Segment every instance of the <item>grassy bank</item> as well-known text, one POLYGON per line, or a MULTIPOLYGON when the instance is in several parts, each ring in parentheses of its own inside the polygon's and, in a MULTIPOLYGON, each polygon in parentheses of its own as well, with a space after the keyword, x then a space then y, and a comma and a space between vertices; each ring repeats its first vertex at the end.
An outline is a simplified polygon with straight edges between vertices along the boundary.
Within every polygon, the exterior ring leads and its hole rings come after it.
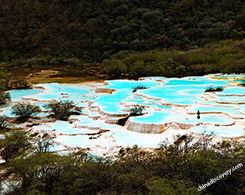
POLYGON ((157 76, 178 77, 192 75, 203 75, 211 73, 241 73, 245 72, 245 41, 233 42, 235 41, 228 40, 215 44, 208 44, 204 47, 200 48, 193 48, 187 51, 173 49, 161 50, 152 50, 143 52, 131 53, 123 51, 114 55, 108 59, 105 59, 102 63, 104 66, 107 74, 112 77, 119 77, 124 74, 131 78, 137 78, 141 76, 157 76))
POLYGON ((73 59, 63 58, 39 57, 28 59, 21 59, 8 62, 2 62, 1 66, 7 76, 14 78, 24 78, 34 84, 39 83, 52 82, 67 83, 82 82, 101 79, 116 78, 131 78, 136 79, 142 76, 157 76, 178 77, 192 75, 202 75, 219 72, 224 73, 240 73, 245 72, 245 41, 237 41, 227 40, 214 44, 208 44, 205 46, 200 48, 196 47, 187 51, 174 49, 157 49, 141 52, 120 51, 119 53, 115 54, 101 62, 88 63, 78 59, 72 58, 73 59), (28 77, 29 74, 41 72, 43 70, 52 70, 60 72, 56 76, 49 72, 28 77))

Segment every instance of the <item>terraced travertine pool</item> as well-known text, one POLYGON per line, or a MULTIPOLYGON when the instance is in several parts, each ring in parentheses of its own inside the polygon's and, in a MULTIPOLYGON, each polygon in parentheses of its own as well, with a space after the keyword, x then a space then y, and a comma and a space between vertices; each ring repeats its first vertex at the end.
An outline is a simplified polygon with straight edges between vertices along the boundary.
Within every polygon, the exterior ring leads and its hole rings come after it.
MULTIPOLYGON (((55 146, 52 150, 58 150, 70 148, 89 148, 96 153, 107 153, 121 146, 131 146, 136 144, 142 147, 158 147, 159 143, 167 138, 173 141, 173 136, 179 134, 193 133, 197 135, 204 132, 207 134, 214 133, 220 138, 225 137, 240 137, 245 135, 245 87, 239 85, 245 76, 245 75, 231 75, 213 74, 201 77, 168 78, 162 77, 147 77, 141 78, 137 81, 133 80, 110 80, 102 82, 74 84, 58 84, 56 83, 35 85, 33 89, 23 90, 13 90, 9 92, 12 98, 12 103, 1 107, 1 115, 6 115, 10 117, 14 117, 11 113, 11 106, 20 101, 28 101, 33 104, 40 106, 42 113, 38 115, 41 124, 28 129, 34 132, 45 131, 55 135, 55 146), (53 122, 48 120, 48 110, 42 106, 49 101, 62 99, 73 100, 82 110, 82 114, 71 116, 69 121, 57 121, 53 122), (146 107, 143 116, 130 117, 124 127, 117 124, 118 120, 127 116, 135 105, 146 107), (220 92, 205 92, 205 89, 211 86, 221 86, 225 89, 220 92), (147 89, 140 89, 135 92, 131 90, 138 85, 147 87, 147 89), (200 111, 200 119, 197 119, 197 111, 200 111)), ((22 126, 27 127, 25 122, 22 126)))

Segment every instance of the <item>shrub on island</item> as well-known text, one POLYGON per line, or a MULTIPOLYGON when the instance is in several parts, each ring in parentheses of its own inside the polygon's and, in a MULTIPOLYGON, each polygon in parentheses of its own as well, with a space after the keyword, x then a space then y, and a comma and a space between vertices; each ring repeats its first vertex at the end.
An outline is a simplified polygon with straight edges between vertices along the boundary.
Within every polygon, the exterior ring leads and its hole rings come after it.
POLYGON ((144 114, 143 111, 146 109, 144 108, 146 107, 142 106, 135 105, 134 108, 130 109, 130 114, 128 116, 121 119, 119 119, 117 124, 122 125, 120 126, 124 126, 129 118, 129 117, 134 116, 140 116, 144 114))
POLYGON ((47 104, 44 105, 45 108, 50 109, 51 109, 52 115, 54 118, 62 120, 68 120, 69 116, 73 114, 80 114, 81 110, 80 108, 76 107, 73 101, 71 100, 61 100, 59 101, 51 102, 47 104))
POLYGON ((145 108, 144 106, 140 106, 136 105, 137 106, 133 106, 135 107, 131 109, 130 112, 130 116, 138 116, 143 115, 143 110, 144 112, 145 108))
POLYGON ((224 87, 220 86, 215 87, 211 86, 210 86, 206 88, 205 92, 219 92, 224 90, 224 87))
POLYGON ((41 110, 39 106, 32 105, 28 102, 29 103, 23 102, 21 102, 16 104, 11 108, 12 110, 11 114, 13 114, 18 117, 19 117, 19 119, 23 121, 27 120, 27 119, 37 115, 37 114, 41 112, 41 110))
POLYGON ((143 85, 139 85, 132 88, 133 89, 132 92, 135 92, 140 89, 147 89, 147 87, 143 85))

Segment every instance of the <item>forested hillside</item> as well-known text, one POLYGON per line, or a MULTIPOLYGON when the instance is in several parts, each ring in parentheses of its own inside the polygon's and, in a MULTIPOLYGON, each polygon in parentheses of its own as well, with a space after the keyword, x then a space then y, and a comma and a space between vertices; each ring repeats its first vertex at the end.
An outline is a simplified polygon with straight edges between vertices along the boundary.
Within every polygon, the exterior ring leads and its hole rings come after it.
POLYGON ((195 47, 201 47, 210 42, 216 42, 226 39, 241 40, 245 38, 245 1, 239 0, 155 0, 55 0, 0 0, 0 62, 9 62, 22 59, 37 59, 44 58, 45 63, 49 62, 52 65, 63 63, 76 63, 76 59, 88 62, 99 62, 122 50, 135 51, 143 51, 158 48, 168 48, 172 47, 183 50, 189 49, 195 47))

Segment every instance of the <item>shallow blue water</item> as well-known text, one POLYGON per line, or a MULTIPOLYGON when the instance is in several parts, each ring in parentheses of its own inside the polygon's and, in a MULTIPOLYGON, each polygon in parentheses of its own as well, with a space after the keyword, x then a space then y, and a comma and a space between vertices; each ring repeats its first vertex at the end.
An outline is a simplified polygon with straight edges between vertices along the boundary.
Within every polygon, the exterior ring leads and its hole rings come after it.
POLYGON ((102 111, 109 113, 116 113, 114 114, 121 113, 126 113, 122 111, 121 110, 122 106, 118 103, 120 103, 120 101, 127 99, 131 94, 131 92, 127 90, 119 90, 121 91, 116 91, 111 94, 100 95, 97 99, 94 100, 99 106, 102 111))
POLYGON ((200 100, 201 97, 194 96, 190 95, 183 95, 178 92, 180 90, 184 88, 182 87, 177 87, 179 88, 173 87, 154 87, 154 88, 143 90, 138 93, 140 93, 148 96, 149 97, 162 99, 162 102, 167 103, 172 103, 184 105, 188 105, 193 104, 197 101, 200 100))
POLYGON ((179 91, 187 95, 192 95, 190 96, 195 95, 200 95, 204 92, 204 88, 202 89, 191 89, 183 90, 179 91))
POLYGON ((178 120, 178 122, 189 124, 204 123, 210 123, 226 125, 231 124, 235 121, 232 119, 222 114, 201 114, 199 119, 198 120, 196 115, 185 115, 183 118, 178 120))
POLYGON ((15 117, 15 116, 11 114, 11 107, 15 104, 13 103, 6 105, 0 107, 2 111, 1 113, 0 111, 0 115, 5 115, 9 117, 15 117))
POLYGON ((195 108, 190 108, 189 111, 192 112, 197 112, 199 110, 201 112, 223 112, 229 114, 233 115, 231 116, 240 117, 245 117, 244 114, 240 113, 237 109, 231 107, 227 107, 223 106, 224 107, 218 106, 199 106, 195 108))
POLYGON ((11 98, 12 101, 20 101, 22 97, 26 97, 35 95, 40 93, 44 90, 40 89, 27 89, 23 90, 11 90, 9 91, 11 98))
POLYGON ((165 84, 168 85, 225 85, 229 84, 230 81, 228 80, 214 80, 204 77, 184 77, 186 78, 176 79, 169 79, 167 83, 165 84))
POLYGON ((235 128, 231 126, 225 127, 227 126, 202 126, 202 125, 200 126, 192 127, 190 130, 197 133, 201 133, 212 134, 224 136, 231 137, 236 137, 245 136, 244 126, 239 126, 235 128))
POLYGON ((154 103, 144 103, 143 105, 149 106, 153 107, 157 109, 171 109, 172 107, 171 106, 167 106, 154 103))
POLYGON ((67 85, 63 84, 63 85, 55 83, 49 83, 51 84, 47 84, 39 85, 47 88, 44 93, 33 96, 30 96, 36 99, 43 100, 56 100, 67 99, 75 101, 73 102, 78 102, 84 100, 90 100, 94 99, 95 95, 91 90, 91 87, 86 86, 77 84, 71 84, 67 85), (88 96, 90 97, 84 97, 84 95, 88 96))
POLYGON ((149 134, 140 133, 124 130, 117 130, 119 131, 114 131, 115 133, 114 137, 116 141, 115 145, 124 146, 124 147, 129 146, 137 145, 140 147, 152 147, 154 148, 159 147, 160 142, 164 141, 165 140, 164 136, 161 136, 161 134, 151 134, 149 137, 149 134))
POLYGON ((36 129, 43 130, 57 130, 55 131, 59 133, 72 134, 78 134, 95 133, 99 132, 96 130, 92 130, 79 128, 75 128, 74 124, 70 124, 69 122, 65 121, 57 121, 48 125, 52 125, 51 126, 41 125, 37 126, 36 129))
POLYGON ((245 96, 216 96, 216 100, 220 102, 237 103, 245 103, 245 96))
POLYGON ((135 117, 131 117, 131 120, 136 122, 145 123, 150 123, 150 124, 154 123, 158 123, 162 124, 166 122, 167 122, 166 117, 171 115, 171 113, 167 112, 155 112, 153 113, 148 114, 141 116, 135 117))
POLYGON ((148 88, 153 86, 157 86, 158 84, 158 82, 146 80, 139 81, 131 80, 107 80, 106 83, 107 81, 109 85, 105 86, 102 87, 105 88, 110 88, 120 90, 124 89, 127 90, 132 91, 133 87, 135 87, 141 85, 142 85, 148 88))
MULTIPOLYGON (((95 102, 91 106, 98 106, 99 109, 109 114, 128 114, 130 110, 121 103, 125 102, 133 108, 134 104, 152 107, 147 109, 148 114, 141 117, 131 117, 131 120, 143 123, 152 123, 179 122, 189 124, 203 123, 230 124, 234 122, 234 120, 222 114, 201 114, 201 119, 198 120, 195 115, 189 115, 180 111, 173 106, 176 105, 190 106, 195 105, 196 102, 211 103, 212 105, 197 106, 189 109, 196 113, 198 109, 201 112, 224 112, 241 118, 245 114, 239 113, 236 109, 223 106, 210 98, 209 94, 215 97, 215 100, 230 103, 238 103, 245 102, 245 97, 233 96, 220 96, 223 94, 232 94, 245 95, 245 87, 233 87, 229 86, 224 88, 224 91, 217 93, 210 93, 204 94, 205 89, 210 86, 225 86, 231 83, 229 78, 234 78, 226 75, 228 79, 226 80, 210 79, 206 77, 187 77, 179 79, 175 78, 153 77, 145 78, 141 81, 127 80, 113 80, 107 81, 110 85, 104 86, 97 84, 88 86, 77 84, 60 85, 55 83, 40 85, 46 88, 43 94, 41 89, 19 90, 10 91, 13 101, 21 101, 22 97, 32 98, 44 101, 63 99, 72 100, 80 107, 88 107, 83 109, 82 113, 89 116, 72 116, 70 117, 79 120, 75 123, 80 126, 86 126, 90 128, 115 129, 119 127, 114 124, 108 124, 101 120, 94 120, 88 117, 100 116, 97 110, 91 112, 87 101, 95 102), (111 88, 117 90, 110 94, 98 94, 94 93, 96 87, 111 88), (132 88, 141 85, 148 87, 149 89, 139 90, 135 93, 132 92, 132 88), (159 102, 169 104, 175 104, 172 106, 164 106, 159 102), (163 110, 156 112, 152 108, 163 110), (142 97, 138 95, 148 96, 149 98, 142 97), (215 107, 215 105, 221 105, 221 107, 215 107), (204 96, 208 101, 203 98, 204 96), (159 83, 157 80, 161 80, 159 83)), ((142 141, 146 139, 144 134, 139 140, 138 133, 124 131, 115 133, 115 137, 120 141, 117 144, 133 144, 137 143, 143 145, 152 146, 157 144, 152 142, 147 144, 142 141), (131 136, 127 141, 125 136, 131 136), (124 143, 122 138, 125 138, 124 143)), ((70 124, 66 122, 60 122, 56 121, 51 127, 39 126, 48 130, 56 129, 58 133, 64 133, 71 134, 88 132, 88 129, 74 128, 74 124, 70 124)), ((0 115, 5 114, 11 117, 11 106, 14 104, 10 104, 4 107, 0 107, 3 111, 0 115)), ((66 138, 62 138, 72 144, 72 140, 79 145, 79 139, 67 135, 66 138)), ((245 104, 230 104, 233 106, 245 112, 245 104)), ((82 146, 93 143, 86 137, 79 137, 85 142, 82 146)), ((47 110, 43 106, 46 102, 31 102, 41 107, 43 111, 47 110)), ((222 136, 222 129, 216 129, 217 132, 222 136)), ((44 116, 48 114, 42 113, 38 116, 44 116)), ((224 135, 230 134, 224 131, 224 135)), ((227 128, 227 132, 232 130, 227 128)))
POLYGON ((226 94, 231 95, 232 94, 241 95, 245 95, 245 87, 229 87, 225 88, 222 92, 219 93, 222 94, 226 94))
MULTIPOLYGON (((16 104, 17 103, 10 103, 10 104, 2 106, 0 108, 2 111, 1 113, 0 111, 0 115, 5 115, 9 117, 15 117, 14 113, 13 115, 12 112, 12 106, 16 104)), ((47 114, 49 113, 45 113, 41 112, 42 113, 38 113, 38 114, 34 116, 41 117, 49 115, 47 114)), ((35 105, 40 106, 41 109, 41 110, 46 110, 42 108, 44 107, 41 107, 41 105, 45 104, 43 103, 39 102, 41 103, 33 103, 33 105, 35 105)))
POLYGON ((90 136, 86 135, 77 135, 75 136, 60 136, 55 139, 56 142, 62 143, 71 147, 79 147, 83 148, 92 147, 96 146, 98 144, 96 139, 89 139, 90 136))
MULTIPOLYGON (((240 80, 235 80, 235 81, 240 83, 244 83, 245 81, 244 79, 240 80)), ((245 76, 244 77, 245 79, 245 76)))

